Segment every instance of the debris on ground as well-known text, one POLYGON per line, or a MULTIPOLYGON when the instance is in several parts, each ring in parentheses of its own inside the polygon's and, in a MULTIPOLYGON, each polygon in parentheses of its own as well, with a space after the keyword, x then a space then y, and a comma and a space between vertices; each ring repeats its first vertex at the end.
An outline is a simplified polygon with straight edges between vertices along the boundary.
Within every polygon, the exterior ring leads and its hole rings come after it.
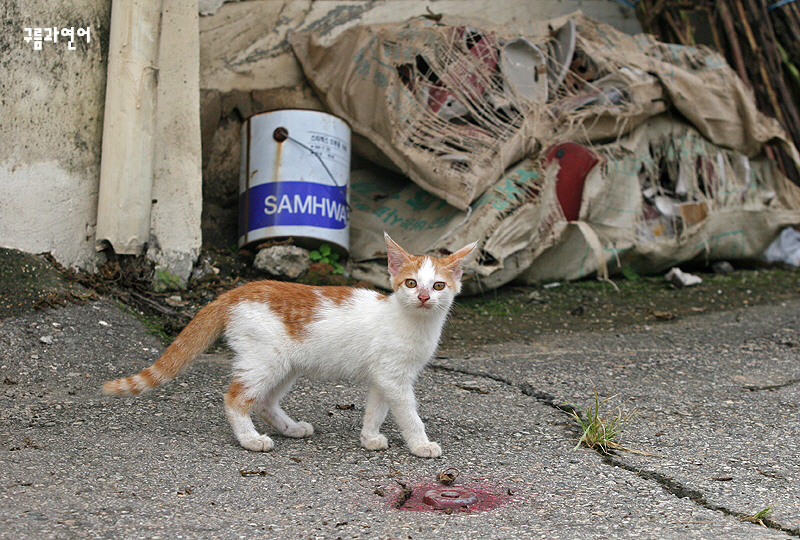
POLYGON ((458 469, 451 467, 437 474, 436 477, 437 480, 444 485, 449 486, 453 484, 459 475, 458 469))
POLYGON ((767 248, 763 254, 766 261, 770 263, 782 263, 797 267, 800 267, 800 233, 797 229, 790 227, 786 227, 781 233, 767 248))
POLYGON ((679 267, 674 267, 665 275, 665 279, 677 287, 689 287, 701 284, 703 279, 696 275, 684 272, 679 267))
POLYGON ((308 272, 312 264, 309 250, 293 245, 275 245, 259 250, 255 257, 253 265, 255 268, 273 276, 280 276, 292 280, 296 279, 308 272))
POLYGON ((395 508, 398 509, 402 508, 411 497, 413 494, 413 489, 409 487, 405 482, 395 481, 400 485, 402 489, 399 495, 395 504, 395 508))

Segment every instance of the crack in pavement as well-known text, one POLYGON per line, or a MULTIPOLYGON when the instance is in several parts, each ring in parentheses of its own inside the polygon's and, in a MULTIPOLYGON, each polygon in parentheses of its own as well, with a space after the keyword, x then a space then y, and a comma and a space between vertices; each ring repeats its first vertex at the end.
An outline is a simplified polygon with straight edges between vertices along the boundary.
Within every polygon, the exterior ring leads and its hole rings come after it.
POLYGON ((800 379, 794 379, 785 383, 773 385, 763 386, 743 386, 744 390, 752 392, 765 391, 774 391, 792 386, 796 384, 800 383, 800 379))
POLYGON ((435 371, 456 373, 473 376, 487 378, 511 386, 516 386, 516 384, 509 380, 501 377, 495 376, 485 372, 471 372, 448 367, 437 364, 428 364, 426 367, 435 371))
MULTIPOLYGON (((612 454, 604 454, 598 449, 598 453, 603 459, 604 463, 636 474, 643 479, 656 482, 669 493, 679 498, 686 498, 708 510, 717 511, 729 516, 735 517, 747 523, 749 516, 740 512, 733 511, 723 506, 710 503, 700 491, 686 487, 681 482, 660 473, 636 468, 626 464, 612 454)), ((790 529, 781 525, 768 517, 764 517, 760 519, 764 526, 793 536, 800 537, 800 528, 790 529)))
MULTIPOLYGON (((701 491, 687 487, 677 480, 660 473, 634 467, 627 464, 612 453, 605 453, 600 449, 595 449, 605 464, 633 473, 645 480, 657 483, 666 491, 677 498, 686 498, 705 509, 719 512, 746 522, 751 516, 709 502, 701 491)), ((457 373, 474 377, 484 377, 519 389, 522 394, 529 396, 550 407, 567 414, 575 413, 581 414, 571 406, 558 401, 557 397, 545 391, 537 389, 529 383, 517 384, 505 378, 494 376, 485 372, 464 370, 430 363, 428 367, 435 371, 457 373)), ((759 521, 766 527, 796 537, 800 537, 800 527, 793 529, 784 526, 768 517, 764 517, 759 521)), ((774 391, 800 382, 796 379, 783 384, 763 387, 744 387, 749 391, 774 391)))

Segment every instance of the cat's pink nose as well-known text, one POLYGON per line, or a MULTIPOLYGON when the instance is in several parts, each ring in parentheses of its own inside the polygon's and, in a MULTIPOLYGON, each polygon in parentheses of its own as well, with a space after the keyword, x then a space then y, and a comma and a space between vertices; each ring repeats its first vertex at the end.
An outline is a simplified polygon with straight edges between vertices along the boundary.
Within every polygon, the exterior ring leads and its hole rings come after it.
POLYGON ((430 295, 429 295, 428 291, 423 289, 418 295, 418 298, 422 304, 423 304, 430 299, 430 295))

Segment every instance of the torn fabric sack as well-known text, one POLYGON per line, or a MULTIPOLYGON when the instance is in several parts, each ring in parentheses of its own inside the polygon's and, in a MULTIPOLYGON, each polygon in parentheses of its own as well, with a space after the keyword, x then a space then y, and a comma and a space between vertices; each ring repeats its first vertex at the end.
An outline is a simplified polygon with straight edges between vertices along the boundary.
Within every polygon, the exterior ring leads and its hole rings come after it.
POLYGON ((779 145, 798 163, 800 158, 776 120, 761 115, 747 89, 721 56, 705 47, 682 47, 660 43, 646 35, 630 36, 578 13, 517 28, 443 19, 439 24, 421 17, 397 24, 356 26, 345 31, 328 44, 312 32, 292 34, 289 39, 306 76, 328 109, 348 122, 358 138, 354 139, 354 150, 381 165, 394 168, 428 191, 463 211, 518 161, 566 139, 591 145, 626 135, 646 120, 672 108, 684 116, 710 141, 753 158, 767 142, 779 145))
POLYGON ((597 275, 604 279, 627 266, 641 273, 658 273, 686 260, 742 259, 758 256, 783 226, 800 223, 800 189, 789 181, 769 156, 778 149, 797 166, 800 156, 776 120, 759 113, 752 95, 721 56, 707 48, 663 44, 646 35, 630 36, 577 13, 512 29, 469 21, 413 19, 399 24, 355 26, 330 39, 310 33, 293 34, 289 39, 307 78, 329 110, 351 124, 354 150, 379 165, 400 173, 395 181, 382 174, 355 172, 352 181, 351 255, 360 276, 384 286, 382 276, 372 274, 373 261, 385 255, 380 235, 385 230, 415 252, 444 253, 476 239, 481 255, 467 267, 466 292, 490 289, 515 280, 532 283, 597 275), (567 145, 582 146, 583 163, 577 172, 572 156, 560 162, 567 145))

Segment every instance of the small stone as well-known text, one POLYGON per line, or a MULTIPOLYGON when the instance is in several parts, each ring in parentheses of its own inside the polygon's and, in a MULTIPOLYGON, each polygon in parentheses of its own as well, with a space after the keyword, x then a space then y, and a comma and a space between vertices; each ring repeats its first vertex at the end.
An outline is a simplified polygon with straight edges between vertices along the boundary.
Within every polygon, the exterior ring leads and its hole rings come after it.
POLYGON ((312 263, 309 251, 299 247, 291 245, 280 245, 262 249, 257 254, 254 261, 254 267, 271 275, 285 277, 289 279, 295 279, 307 272, 312 263))
POLYGON ((165 299, 165 303, 172 307, 181 307, 186 305, 188 302, 184 301, 180 295, 174 295, 165 299))
POLYGON ((729 273, 734 271, 734 267, 730 262, 726 261, 718 261, 712 264, 712 271, 716 273, 721 274, 729 273))
POLYGON ((204 256, 198 261, 193 270, 191 276, 191 280, 196 282, 201 281, 211 276, 218 275, 221 271, 213 265, 210 257, 204 256))

